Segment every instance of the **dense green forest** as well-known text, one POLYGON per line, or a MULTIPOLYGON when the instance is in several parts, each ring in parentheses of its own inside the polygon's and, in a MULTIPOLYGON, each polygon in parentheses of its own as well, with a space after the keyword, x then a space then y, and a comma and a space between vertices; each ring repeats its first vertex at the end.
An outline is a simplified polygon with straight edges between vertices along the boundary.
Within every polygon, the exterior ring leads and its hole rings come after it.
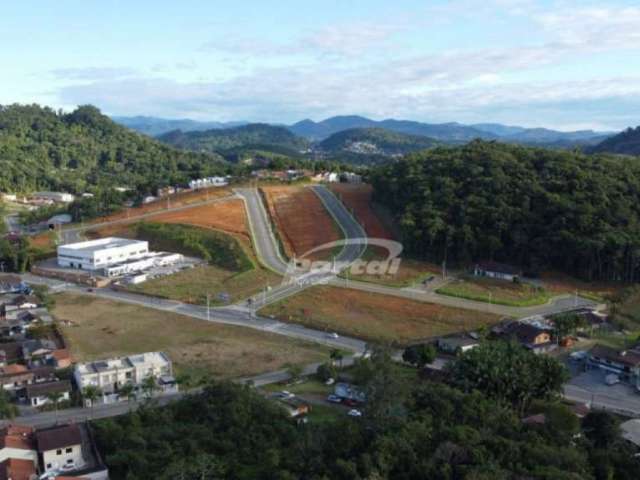
POLYGON ((242 126, 225 129, 216 129, 200 131, 183 132, 179 130, 166 133, 157 138, 162 141, 176 147, 199 152, 213 152, 225 154, 229 151, 233 152, 240 148, 269 151, 280 152, 285 151, 297 156, 301 150, 307 149, 309 144, 304 138, 298 137, 284 127, 261 124, 249 124, 242 126))
POLYGON ((595 153, 604 152, 628 155, 640 155, 640 126, 635 128, 630 128, 616 135, 606 139, 597 145, 587 150, 590 152, 595 153))
MULTIPOLYGON (((195 394, 162 408, 144 406, 128 415, 96 422, 97 440, 114 479, 140 480, 145 479, 288 479, 499 480, 532 479, 549 480, 636 480, 640 471, 640 462, 634 458, 632 448, 621 439, 618 419, 606 413, 590 413, 582 422, 564 405, 555 400, 558 386, 554 383, 544 390, 532 389, 528 413, 544 414, 546 421, 542 425, 523 422, 515 409, 519 400, 512 407, 505 395, 493 395, 500 382, 489 390, 478 382, 469 393, 454 387, 421 379, 410 371, 402 374, 384 351, 375 351, 370 359, 360 359, 352 371, 368 395, 361 419, 348 417, 343 409, 336 410, 336 417, 297 425, 275 402, 266 399, 248 387, 225 383, 212 383, 200 394, 195 394)), ((475 357, 454 368, 453 379, 465 386, 464 379, 478 369, 475 357)), ((514 369, 499 363, 491 366, 490 375, 497 378, 504 369, 514 369)), ((522 366, 527 370, 535 354, 522 350, 522 366)), ((527 388, 526 382, 519 382, 519 388, 527 388)))
POLYGON ((375 199, 389 207, 401 227, 405 248, 413 254, 440 262, 444 260, 463 265, 482 259, 492 259, 518 264, 532 272, 551 267, 589 279, 637 281, 640 277, 640 162, 633 158, 589 156, 578 153, 531 148, 480 141, 475 141, 461 147, 436 149, 410 155, 398 162, 378 168, 371 174, 375 199))
POLYGON ((35 105, 0 106, 0 191, 12 191, 27 192, 40 189, 59 190, 80 193, 99 185, 104 188, 115 186, 127 186, 143 192, 154 192, 156 187, 171 184, 185 183, 191 178, 224 173, 229 169, 220 156, 177 150, 160 142, 132 131, 115 123, 93 106, 83 106, 68 114, 35 105))

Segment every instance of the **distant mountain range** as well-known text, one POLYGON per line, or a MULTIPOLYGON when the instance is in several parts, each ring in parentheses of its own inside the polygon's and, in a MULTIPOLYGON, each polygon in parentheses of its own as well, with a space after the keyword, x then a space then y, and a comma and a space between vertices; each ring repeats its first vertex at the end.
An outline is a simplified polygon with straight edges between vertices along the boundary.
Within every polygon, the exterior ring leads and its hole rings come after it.
POLYGON ((318 143, 315 148, 319 151, 331 154, 346 152, 357 154, 390 156, 401 155, 415 151, 428 149, 439 144, 437 140, 424 136, 401 133, 381 128, 352 128, 335 133, 318 143))
POLYGON ((628 155, 640 155, 640 126, 635 128, 630 128, 616 135, 609 137, 602 142, 588 150, 590 153, 610 153, 628 155))
POLYGON ((187 119, 168 119, 146 116, 134 116, 132 117, 120 116, 111 117, 115 122, 132 129, 150 136, 158 136, 171 131, 180 130, 185 132, 190 131, 199 131, 213 129, 225 129, 247 124, 249 122, 204 122, 187 119))

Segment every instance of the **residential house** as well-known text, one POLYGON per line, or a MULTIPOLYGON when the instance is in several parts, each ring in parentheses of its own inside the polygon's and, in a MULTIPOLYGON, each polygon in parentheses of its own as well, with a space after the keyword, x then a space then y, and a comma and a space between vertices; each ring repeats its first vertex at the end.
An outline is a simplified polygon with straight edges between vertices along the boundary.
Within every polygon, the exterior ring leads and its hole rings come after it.
POLYGON ((1 367, 0 372, 0 387, 7 391, 17 391, 22 389, 28 385, 44 382, 49 382, 56 379, 54 368, 48 366, 32 368, 27 368, 26 366, 18 364, 1 367))
POLYGON ((363 402, 366 400, 366 396, 365 392, 360 389, 356 386, 348 383, 344 383, 336 383, 334 387, 334 394, 339 397, 343 399, 356 400, 354 401, 363 402))
POLYGON ((622 437, 633 445, 637 448, 640 448, 640 419, 631 419, 621 424, 620 428, 622 432, 622 437))
POLYGON ((52 354, 52 352, 58 349, 56 342, 52 340, 42 338, 44 339, 29 339, 22 342, 22 358, 25 363, 31 366, 42 366, 48 364, 52 354))
POLYGON ((476 347, 479 345, 479 341, 466 335, 451 335, 451 336, 439 338, 437 341, 437 345, 440 350, 446 353, 453 354, 463 353, 476 347))
MULTIPOLYGON (((147 377, 159 379, 164 377, 164 383, 168 384, 173 374, 171 360, 162 352, 148 352, 136 355, 92 362, 75 364, 74 376, 79 389, 81 390, 90 385, 98 387, 105 394, 117 393, 118 389, 126 384, 132 384, 139 387, 147 377)), ((159 381, 158 386, 163 386, 159 381)))
POLYGON ((483 261, 475 265, 474 271, 474 275, 477 276, 513 281, 520 277, 522 273, 519 269, 513 266, 492 261, 483 261))
POLYGON ((551 333, 550 331, 528 323, 515 321, 505 326, 502 330, 500 336, 509 340, 515 340, 526 348, 536 353, 541 353, 550 351, 556 348, 556 344, 551 342, 551 333))
POLYGON ((2 275, 0 278, 0 294, 13 293, 21 293, 28 292, 29 288, 22 280, 19 276, 13 275, 2 275))
POLYGON ((49 396, 53 394, 59 394, 60 396, 59 401, 68 401, 70 398, 70 394, 72 389, 70 381, 65 380, 54 380, 56 381, 36 383, 28 385, 24 388, 23 397, 30 406, 36 407, 51 403, 49 396))
POLYGON ((17 362, 22 359, 22 346, 20 342, 8 342, 6 343, 0 343, 0 366, 4 366, 13 363, 17 362))
POLYGON ((90 431, 86 424, 68 424, 36 430, 32 427, 16 425, 9 425, 0 430, 0 480, 33 480, 38 478, 59 479, 71 478, 75 479, 108 480, 108 471, 102 461, 90 431))
POLYGON ((619 376, 622 381, 633 383, 640 386, 640 349, 633 349, 620 351, 606 346, 597 344, 590 350, 587 362, 587 366, 593 368, 598 368, 606 372, 614 373, 619 376))
POLYGON ((299 398, 294 397, 292 398, 278 398, 279 404, 287 411, 290 416, 295 418, 309 413, 311 409, 310 405, 306 402, 299 398))
POLYGON ((69 368, 72 364, 72 358, 70 353, 68 349, 64 348, 60 349, 57 349, 52 352, 51 355, 52 362, 54 367, 58 369, 69 368))

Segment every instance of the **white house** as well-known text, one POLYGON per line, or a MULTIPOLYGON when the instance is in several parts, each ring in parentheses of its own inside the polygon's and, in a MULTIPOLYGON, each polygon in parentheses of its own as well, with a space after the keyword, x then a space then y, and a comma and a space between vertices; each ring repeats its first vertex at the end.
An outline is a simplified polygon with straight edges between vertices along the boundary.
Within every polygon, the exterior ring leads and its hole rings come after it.
POLYGON ((81 390, 88 386, 94 386, 100 388, 103 393, 109 394, 114 393, 125 384, 140 386, 145 379, 149 377, 159 378, 172 376, 172 364, 169 358, 162 352, 149 352, 140 354, 86 363, 79 363, 75 365, 74 376, 79 389, 81 390))
POLYGON ((76 470, 85 466, 85 462, 82 452, 82 436, 79 425, 75 424, 69 424, 71 425, 57 426, 36 431, 35 437, 37 446, 41 458, 41 462, 44 471, 76 470))
POLYGON ((114 237, 105 238, 57 246, 57 262, 59 266, 93 271, 100 270, 112 265, 126 261, 141 258, 149 254, 149 249, 148 242, 114 237))
POLYGON ((59 394, 60 396, 59 401, 67 401, 70 399, 71 385, 69 381, 52 381, 54 382, 38 383, 25 386, 25 397, 29 405, 36 407, 51 403, 52 403, 49 397, 52 394, 59 394))

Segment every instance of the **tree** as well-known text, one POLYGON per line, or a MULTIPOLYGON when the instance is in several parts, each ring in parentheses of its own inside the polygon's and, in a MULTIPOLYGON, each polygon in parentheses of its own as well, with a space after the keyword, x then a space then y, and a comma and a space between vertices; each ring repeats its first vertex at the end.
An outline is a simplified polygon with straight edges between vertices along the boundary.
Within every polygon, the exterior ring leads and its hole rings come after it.
POLYGON ((342 368, 343 355, 341 351, 337 349, 333 349, 330 354, 330 357, 333 362, 338 362, 339 366, 339 368, 342 368))
POLYGON ((13 419, 17 415, 18 411, 17 407, 11 402, 6 391, 2 388, 0 391, 0 418, 13 419))
POLYGON ((403 351, 402 360, 421 369, 426 365, 431 363, 435 360, 437 353, 435 347, 432 345, 421 344, 419 345, 413 345, 408 347, 403 351))
POLYGON ((146 397, 149 399, 153 396, 154 392, 158 390, 158 386, 156 377, 154 375, 150 375, 143 379, 141 386, 146 397))
POLYGON ((319 380, 326 383, 329 379, 336 379, 336 371, 333 365, 326 363, 324 363, 319 365, 316 371, 316 375, 319 380))
POLYGON ((620 438, 621 431, 619 422, 615 416, 607 412, 595 411, 591 411, 583 420, 583 428, 588 439, 593 443, 596 448, 607 448, 620 438))
POLYGON ((84 387, 82 391, 82 396, 87 400, 89 400, 91 409, 91 415, 93 416, 94 405, 96 401, 102 394, 102 390, 98 387, 94 385, 89 385, 84 387))
POLYGON ((448 366, 452 384, 467 392, 479 390, 502 404, 511 404, 522 416, 533 399, 548 400, 553 399, 560 393, 562 386, 568 379, 566 368, 555 359, 544 355, 536 355, 515 342, 498 341, 483 344, 464 353, 448 366))
POLYGON ((118 391, 118 396, 121 397, 126 397, 128 402, 130 402, 136 398, 135 387, 132 383, 126 383, 120 387, 118 391))
POLYGON ((287 368, 287 372, 290 377, 290 380, 294 382, 300 379, 301 375, 302 377, 303 370, 302 366, 298 364, 289 364, 287 368))

